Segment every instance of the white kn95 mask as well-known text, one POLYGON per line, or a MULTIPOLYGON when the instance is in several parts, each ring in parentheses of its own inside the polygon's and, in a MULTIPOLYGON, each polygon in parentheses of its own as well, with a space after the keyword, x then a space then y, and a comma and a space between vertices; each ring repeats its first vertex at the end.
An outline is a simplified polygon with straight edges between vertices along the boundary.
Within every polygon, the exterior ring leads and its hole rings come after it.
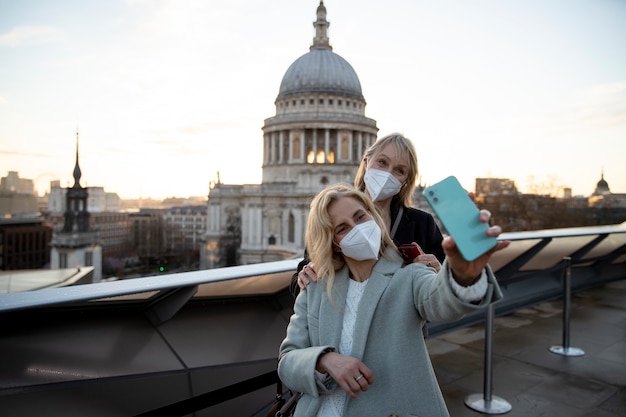
POLYGON ((359 224, 352 228, 339 243, 340 248, 345 256, 359 261, 373 259, 378 259, 378 254, 380 249, 382 233, 380 228, 374 220, 370 220, 363 223, 359 224))
POLYGON ((373 201, 379 201, 384 200, 398 194, 403 184, 392 174, 386 171, 371 168, 366 170, 364 176, 364 180, 367 189, 373 201))

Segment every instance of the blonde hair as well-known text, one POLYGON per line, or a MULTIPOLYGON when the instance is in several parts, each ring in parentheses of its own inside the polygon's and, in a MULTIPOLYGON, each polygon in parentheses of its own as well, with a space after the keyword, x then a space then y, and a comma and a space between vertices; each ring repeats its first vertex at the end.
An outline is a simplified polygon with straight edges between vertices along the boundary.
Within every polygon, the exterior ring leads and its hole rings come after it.
POLYGON ((306 237, 306 245, 310 260, 314 263, 317 275, 326 283, 328 295, 332 300, 331 291, 335 276, 335 272, 345 266, 345 260, 341 252, 334 250, 334 228, 328 210, 333 203, 344 197, 352 198, 362 205, 371 215, 382 231, 382 243, 379 252, 379 257, 384 255, 385 246, 397 250, 387 231, 383 221, 370 198, 364 193, 347 184, 335 184, 327 187, 315 196, 310 205, 310 211, 307 224, 306 237))
POLYGON ((367 193, 364 177, 367 167, 367 161, 375 157, 388 143, 392 143, 395 148, 398 155, 407 155, 409 164, 406 185, 402 187, 398 194, 398 198, 401 204, 407 207, 412 206, 412 197, 416 186, 416 182, 418 174, 417 153, 413 144, 409 139, 398 133, 393 133, 379 139, 365 151, 355 178, 354 186, 359 190, 367 193))

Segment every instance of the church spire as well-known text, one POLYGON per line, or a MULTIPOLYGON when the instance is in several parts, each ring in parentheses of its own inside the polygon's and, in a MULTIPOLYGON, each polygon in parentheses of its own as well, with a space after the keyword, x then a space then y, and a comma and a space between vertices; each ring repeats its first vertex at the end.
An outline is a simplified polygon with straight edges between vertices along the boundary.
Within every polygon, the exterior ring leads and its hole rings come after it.
POLYGON ((73 186, 67 188, 66 197, 66 209, 64 216, 63 232, 90 232, 88 205, 88 190, 80 186, 81 171, 79 165, 79 157, 78 144, 79 134, 77 128, 76 135, 76 159, 73 174, 75 182, 73 186))
POLYGON ((75 165, 73 173, 74 181, 74 188, 79 188, 80 186, 81 171, 79 165, 79 149, 78 145, 79 139, 79 132, 77 127, 76 134, 76 158, 75 165))
POLYGON ((330 24, 326 19, 326 9, 322 0, 319 5, 317 9, 317 20, 313 24, 315 31, 315 36, 313 40, 313 44, 311 45, 310 49, 332 49, 329 42, 328 32, 328 28, 330 24))

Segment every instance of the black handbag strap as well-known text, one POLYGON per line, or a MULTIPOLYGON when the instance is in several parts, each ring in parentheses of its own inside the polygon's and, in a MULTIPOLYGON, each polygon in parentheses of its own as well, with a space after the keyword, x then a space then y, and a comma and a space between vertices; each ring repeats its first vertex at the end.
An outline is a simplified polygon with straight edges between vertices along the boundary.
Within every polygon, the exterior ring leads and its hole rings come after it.
POLYGON ((291 397, 280 409, 275 416, 278 417, 289 417, 293 416, 294 411, 298 401, 302 397, 303 393, 299 392, 294 392, 291 397))
POLYGON ((277 399, 281 398, 283 394, 283 391, 282 382, 278 376, 279 375, 276 375, 277 383, 276 382, 276 387, 277 391, 276 396, 277 399))

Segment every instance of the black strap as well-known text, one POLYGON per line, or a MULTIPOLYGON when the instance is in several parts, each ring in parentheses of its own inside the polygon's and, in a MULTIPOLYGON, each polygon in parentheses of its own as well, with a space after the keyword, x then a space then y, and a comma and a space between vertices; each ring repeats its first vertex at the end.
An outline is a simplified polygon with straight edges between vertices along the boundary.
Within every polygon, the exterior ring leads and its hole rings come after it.
POLYGON ((400 206, 394 224, 390 232, 390 235, 391 239, 394 239, 395 234, 399 225, 403 212, 403 208, 401 204, 400 206))

